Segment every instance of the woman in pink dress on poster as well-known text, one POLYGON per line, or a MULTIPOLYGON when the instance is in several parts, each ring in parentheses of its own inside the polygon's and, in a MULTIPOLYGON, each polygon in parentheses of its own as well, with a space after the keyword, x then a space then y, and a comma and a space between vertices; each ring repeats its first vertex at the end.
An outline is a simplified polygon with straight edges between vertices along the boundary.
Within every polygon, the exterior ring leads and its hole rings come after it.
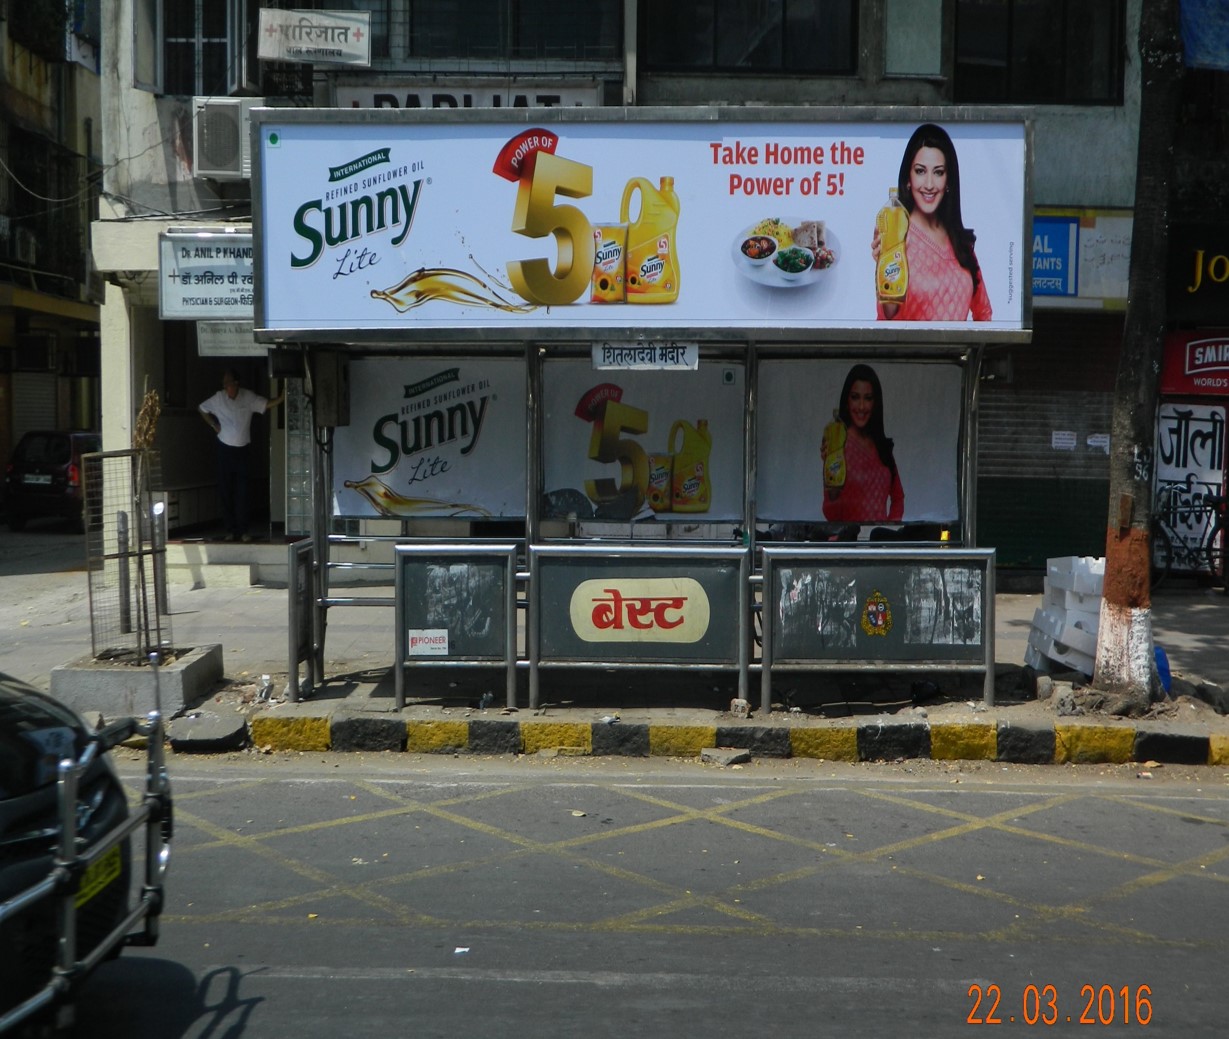
POLYGON ((845 379, 836 416, 824 431, 821 451, 824 474, 823 515, 830 522, 865 523, 901 522, 904 514, 904 492, 893 454, 893 440, 885 435, 882 389, 876 371, 866 364, 854 364, 845 379))
MULTIPOLYGON (((971 314, 973 321, 989 321, 993 315, 990 301, 974 250, 975 234, 964 226, 961 211, 959 165, 954 145, 946 131, 935 124, 923 124, 914 131, 905 149, 898 175, 898 197, 910 215, 904 249, 908 268, 908 283, 904 302, 877 302, 877 314, 880 320, 924 321, 966 321, 971 314)), ((871 251, 877 264, 880 253, 880 233, 877 226, 872 236, 871 251)))

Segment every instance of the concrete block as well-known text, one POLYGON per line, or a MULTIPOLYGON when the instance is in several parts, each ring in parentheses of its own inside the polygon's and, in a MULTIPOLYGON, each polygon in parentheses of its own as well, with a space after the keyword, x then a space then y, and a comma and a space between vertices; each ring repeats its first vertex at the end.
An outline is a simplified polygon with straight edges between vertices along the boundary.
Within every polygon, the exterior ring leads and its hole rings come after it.
POLYGON ((1005 762, 1024 764, 1048 764, 1054 761, 1056 749, 1056 736, 1053 726, 1021 726, 1003 722, 998 725, 996 742, 997 760, 1005 762))
POLYGON ((1203 765, 1210 763, 1210 738, 1206 735, 1137 731, 1135 736, 1134 760, 1138 762, 1153 761, 1172 764, 1203 765))
POLYGON ((760 757, 788 758, 791 754, 790 732, 787 728, 775 726, 742 725, 738 726, 718 726, 716 733, 716 742, 719 747, 747 749, 760 757))
POLYGON ((222 712, 209 708, 193 709, 178 717, 172 718, 167 725, 167 736, 171 749, 178 753, 219 753, 243 747, 248 741, 247 721, 243 714, 233 710, 222 712))
POLYGON ((331 749, 337 751, 402 751, 406 749, 407 727, 405 722, 399 715, 386 715, 382 716, 359 712, 347 713, 335 714, 331 720, 330 739, 331 749))
POLYGON ((98 710, 108 719, 129 716, 143 716, 160 706, 164 719, 179 713, 187 706, 205 699, 223 676, 223 652, 220 643, 178 651, 174 660, 159 667, 156 682, 153 668, 148 665, 117 663, 86 657, 52 668, 50 675, 50 695, 78 711, 98 710))
POLYGON ((710 747, 701 749, 700 758, 702 762, 717 764, 726 767, 750 762, 752 758, 751 752, 745 749, 725 747, 710 747))
POLYGON ((907 723, 872 723, 859 725, 857 737, 859 755, 862 760, 889 760, 913 758, 929 758, 931 752, 929 727, 924 723, 911 724, 907 723))

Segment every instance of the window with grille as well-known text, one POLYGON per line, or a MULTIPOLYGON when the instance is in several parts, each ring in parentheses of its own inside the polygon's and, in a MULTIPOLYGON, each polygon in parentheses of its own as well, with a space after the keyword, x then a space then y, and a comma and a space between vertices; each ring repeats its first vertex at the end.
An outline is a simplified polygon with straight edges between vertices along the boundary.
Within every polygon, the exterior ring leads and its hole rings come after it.
POLYGON ((1087 104, 1122 104, 1125 40, 1125 0, 958 0, 956 7, 955 101, 962 103, 1087 104))
POLYGON ((647 70, 665 71, 795 73, 846 75, 856 72, 858 5, 852 0, 674 0, 669 3, 642 3, 639 16, 641 61, 647 70))
MULTIPOLYGON (((412 58, 463 59, 474 61, 616 61, 622 57, 622 0, 588 0, 582 4, 571 0, 410 0, 408 25, 404 26, 407 52, 412 58)), ((395 25, 392 30, 395 34, 403 27, 395 25)))

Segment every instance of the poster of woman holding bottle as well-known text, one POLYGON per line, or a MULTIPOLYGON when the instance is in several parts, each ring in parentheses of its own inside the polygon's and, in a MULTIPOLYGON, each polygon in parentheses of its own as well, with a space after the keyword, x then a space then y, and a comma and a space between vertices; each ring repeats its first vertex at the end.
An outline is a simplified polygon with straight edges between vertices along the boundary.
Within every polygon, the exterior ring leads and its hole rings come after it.
POLYGON ((853 358, 767 359, 759 366, 760 399, 772 402, 757 413, 757 518, 760 522, 858 524, 955 523, 959 514, 959 467, 963 377, 959 363, 876 359, 871 365, 853 358))
POLYGON ((929 123, 919 126, 910 137, 901 159, 896 188, 889 189, 888 203, 878 212, 871 242, 871 253, 876 265, 876 307, 879 320, 930 321, 990 321, 993 315, 987 287, 974 249, 976 236, 962 221, 959 161, 951 136, 940 126, 929 123))

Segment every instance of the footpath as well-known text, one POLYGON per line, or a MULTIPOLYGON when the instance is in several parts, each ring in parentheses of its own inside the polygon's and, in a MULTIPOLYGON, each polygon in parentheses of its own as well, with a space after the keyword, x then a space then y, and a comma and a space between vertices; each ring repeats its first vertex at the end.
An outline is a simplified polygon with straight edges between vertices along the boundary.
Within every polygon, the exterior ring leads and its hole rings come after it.
MULTIPOLYGON (((759 712, 759 675, 753 671, 747 718, 730 706, 737 693, 734 675, 704 672, 544 670, 541 707, 530 711, 523 672, 515 709, 506 706, 502 669, 412 671, 404 709, 395 710, 392 607, 336 607, 329 611, 324 678, 297 703, 286 698, 288 669, 287 592, 283 587, 171 587, 163 631, 177 648, 221 645, 224 679, 198 702, 185 704, 170 721, 171 746, 178 752, 229 750, 243 745, 265 751, 396 751, 451 753, 706 756, 727 763, 748 755, 866 761, 919 758, 1030 763, 1119 762, 1229 765, 1229 680, 1229 599, 1218 590, 1173 580, 1153 602, 1154 638, 1166 652, 1173 677, 1172 697, 1158 703, 1142 719, 1115 716, 1110 703, 1084 689, 1078 675, 1057 673, 1037 691, 1036 673, 1024 667, 1024 652, 1040 594, 1002 593, 995 598, 995 705, 983 704, 981 676, 854 675, 777 679, 770 715, 759 712)), ((47 690, 52 669, 92 654, 86 574, 79 571, 0 576, 0 670, 47 690)))

